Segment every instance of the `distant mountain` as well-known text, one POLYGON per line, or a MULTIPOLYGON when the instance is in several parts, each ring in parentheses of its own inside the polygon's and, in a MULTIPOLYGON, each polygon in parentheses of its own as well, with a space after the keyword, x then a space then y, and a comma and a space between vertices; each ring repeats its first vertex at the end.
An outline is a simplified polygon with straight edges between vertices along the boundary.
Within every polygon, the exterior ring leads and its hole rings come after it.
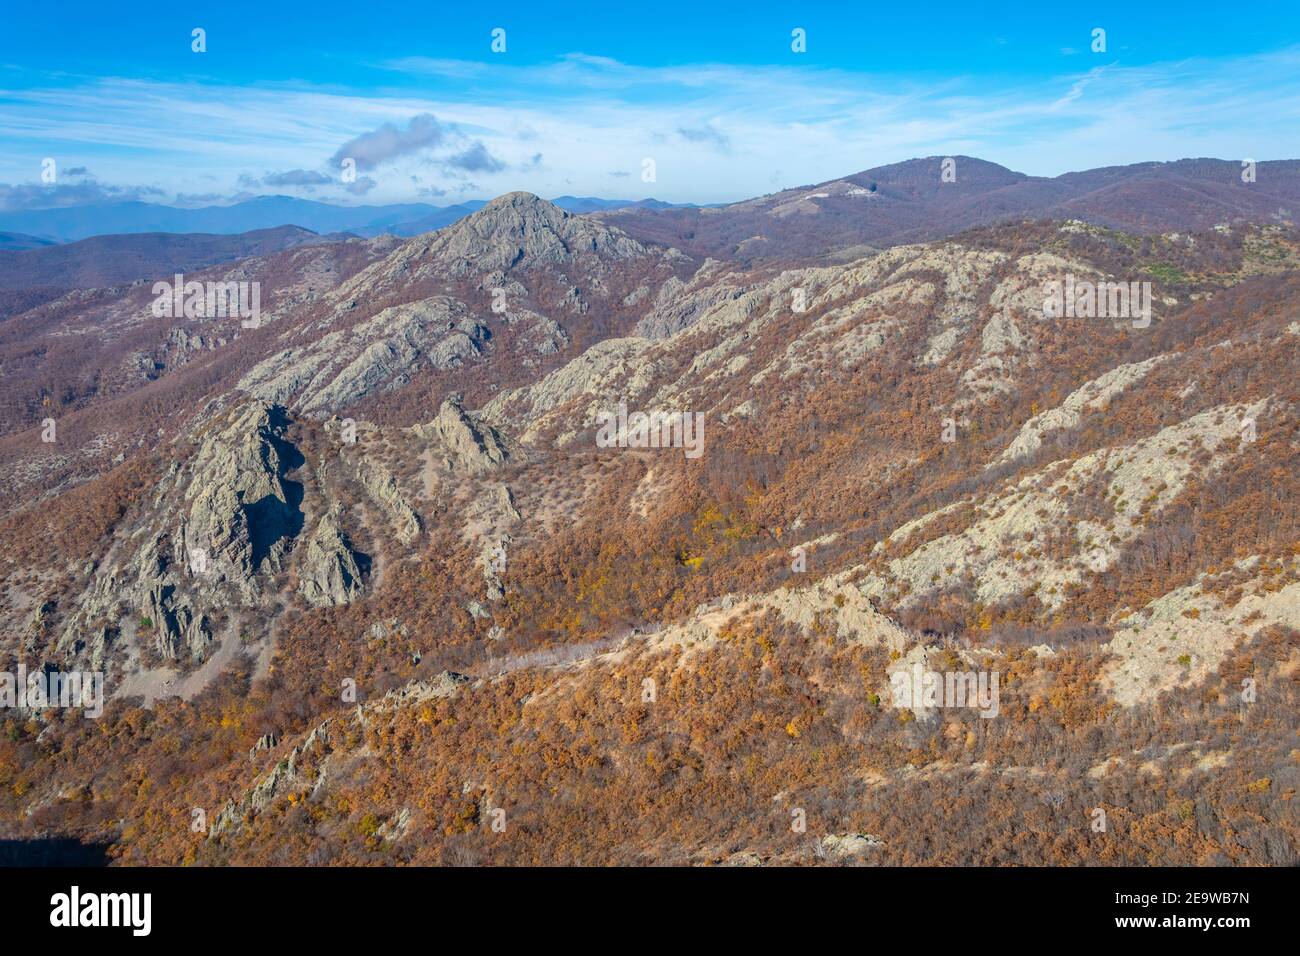
POLYGON ((622 209, 596 213, 639 239, 669 244, 697 255, 748 260, 815 257, 842 251, 937 239, 972 227, 1021 218, 1077 219, 1138 233, 1201 230, 1226 222, 1284 223, 1293 221, 1300 204, 1300 166, 1290 161, 1259 162, 1254 182, 1243 182, 1240 162, 1206 159, 1102 168, 1050 178, 1029 176, 977 158, 956 156, 951 181, 942 179, 942 157, 923 158, 871 169, 817 185, 799 187, 718 208, 622 209))
POLYGON ((18 233, 0 232, 0 250, 13 250, 32 249, 56 244, 53 240, 18 233))
MULTIPOLYGON (((576 197, 567 195, 551 200, 552 204, 571 213, 585 214, 633 207, 652 210, 680 208, 698 208, 691 204, 674 204, 650 198, 640 200, 606 199, 595 197, 576 197)), ((484 207, 487 203, 481 200, 472 200, 456 205, 438 208, 428 215, 413 221, 397 223, 385 230, 400 236, 411 236, 438 230, 484 207)))
POLYGON ((434 207, 432 212, 417 219, 393 224, 383 231, 404 237, 409 237, 441 229, 477 211, 485 206, 487 202, 480 200, 473 200, 447 207, 434 207))
MULTIPOLYGON (((0 233, 0 249, 32 248, 52 242, 71 242, 95 236, 143 233, 192 233, 235 234, 293 225, 317 233, 350 232, 367 238, 386 233, 407 237, 440 229, 484 207, 486 200, 474 200, 443 207, 422 203, 356 206, 345 206, 285 196, 266 196, 230 205, 186 208, 139 202, 120 202, 0 213, 0 230, 13 230, 0 233)), ((648 209, 688 208, 653 199, 619 200, 564 196, 554 203, 570 212, 584 213, 633 207, 648 209)))
POLYGON ((604 199, 596 197, 577 197, 565 195, 551 200, 553 204, 568 211, 580 214, 633 207, 643 209, 700 208, 695 204, 675 204, 651 198, 638 200, 616 199, 604 199))
MULTIPOLYGON (((423 234, 395 244, 390 252, 323 297, 321 314, 294 313, 298 328, 278 331, 279 350, 249 370, 239 384, 245 392, 312 414, 339 409, 397 391, 420 375, 471 400, 494 387, 533 379, 543 364, 553 365, 601 339, 630 332, 651 305, 650 289, 689 274, 691 261, 675 251, 646 246, 593 218, 574 214, 529 193, 515 192, 497 198, 469 216, 432 235, 423 234), (482 284, 486 275, 506 291, 506 311, 494 311, 482 284), (346 339, 321 339, 317 322, 351 329, 346 339)), ((407 396, 426 394, 412 389, 407 396)))
POLYGON ((94 236, 136 233, 198 233, 237 234, 289 225, 319 233, 351 232, 365 236, 379 235, 398 223, 421 219, 437 212, 439 207, 421 203, 375 206, 341 206, 284 196, 267 196, 230 205, 188 209, 140 202, 122 202, 0 213, 0 229, 51 237, 65 243, 94 236))
POLYGON ((57 290, 98 288, 190 271, 251 256, 261 256, 306 243, 330 241, 309 230, 293 226, 283 226, 233 235, 146 233, 98 236, 64 244, 46 244, 31 248, 0 248, 0 290, 44 288, 57 290))

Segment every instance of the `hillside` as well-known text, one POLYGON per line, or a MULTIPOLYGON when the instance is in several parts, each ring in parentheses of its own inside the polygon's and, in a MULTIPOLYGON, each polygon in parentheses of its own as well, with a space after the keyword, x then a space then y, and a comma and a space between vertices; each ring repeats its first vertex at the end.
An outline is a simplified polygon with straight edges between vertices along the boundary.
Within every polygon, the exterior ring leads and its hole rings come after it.
POLYGON ((338 237, 322 237, 302 228, 286 226, 232 235, 145 233, 122 236, 99 236, 65 244, 46 244, 20 249, 0 249, 0 290, 21 290, 35 287, 64 290, 114 286, 174 273, 196 271, 215 264, 269 254, 305 243, 331 241, 338 237))
POLYGON ((871 169, 828 182, 788 190, 715 209, 622 210, 601 214, 611 223, 641 239, 671 244, 693 255, 754 261, 858 254, 900 243, 933 240, 970 227, 1017 219, 1074 219, 1140 234, 1185 230, 1201 231, 1235 221, 1291 223, 1300 204, 1300 172, 1284 161, 1257 163, 1255 182, 1244 183, 1240 163, 1206 159, 1105 168, 1047 178, 1027 176, 977 158, 935 156, 871 169), (952 160, 950 181, 944 179, 944 161, 952 160))
POLYGON ((99 721, 52 709, 0 719, 0 832, 12 838, 74 837, 124 864, 1054 864, 1289 865, 1297 862, 1297 680, 1300 670, 1300 236, 1274 213, 1291 185, 1247 202, 1204 185, 1227 167, 1198 161, 1039 180, 961 158, 955 200, 924 159, 724 209, 577 215, 527 193, 508 193, 434 234, 303 245, 213 266, 202 276, 262 280, 265 323, 153 317, 146 286, 73 293, 0 323, 5 396, 3 653, 29 664, 104 672, 109 700, 99 721), (913 673, 997 675, 998 696, 978 708, 896 698, 897 680, 913 673), (1148 283, 1125 315, 1051 314, 1044 290, 1068 283, 1148 283), (676 441, 638 440, 637 412, 679 422, 676 441), (761 220, 773 254, 721 254, 761 220), (1177 176, 1201 197, 1154 202, 1177 176), (628 425, 608 441, 611 412, 628 425))
POLYGON ((33 249, 56 244, 53 240, 11 232, 0 233, 0 250, 16 250, 33 249))

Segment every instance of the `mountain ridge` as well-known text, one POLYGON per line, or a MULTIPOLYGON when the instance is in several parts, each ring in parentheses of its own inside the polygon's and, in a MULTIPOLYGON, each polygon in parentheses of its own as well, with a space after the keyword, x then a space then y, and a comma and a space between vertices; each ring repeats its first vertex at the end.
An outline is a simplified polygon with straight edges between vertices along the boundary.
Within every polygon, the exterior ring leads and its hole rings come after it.
MULTIPOLYGON (((10 230, 16 243, 71 242, 102 235, 164 232, 175 234, 200 233, 235 234, 294 225, 321 234, 350 232, 370 238, 387 232, 404 237, 439 229, 483 207, 487 200, 471 200, 443 207, 421 202, 380 205, 344 205, 280 195, 258 197, 229 204, 200 207, 180 207, 134 201, 114 202, 42 209, 0 211, 0 230, 10 230)), ((562 196, 556 203, 583 212, 627 206, 674 208, 673 204, 652 200, 611 200, 562 196)))
POLYGON ((810 186, 799 187, 714 209, 659 211, 618 210, 596 214, 637 237, 676 246, 695 255, 751 261, 822 257, 844 247, 873 247, 937 239, 969 228, 1008 220, 1077 218, 1094 224, 1144 233, 1186 229, 1202 230, 1233 221, 1293 222, 1300 205, 1300 163, 1279 160, 1256 163, 1254 183, 1243 182, 1240 162, 1202 159, 1140 164, 1067 173, 1054 177, 1031 177, 977 158, 932 156, 870 169, 810 186), (945 181, 945 167, 951 170, 952 181, 945 181))
MULTIPOLYGON (((630 235, 604 214, 580 215, 517 191, 434 233, 309 244, 210 267, 195 278, 262 281, 264 323, 246 329, 235 316, 154 317, 145 287, 77 291, 0 323, 4 491, 0 650, 46 667, 103 669, 109 694, 103 724, 34 713, 0 736, 0 823, 19 836, 51 831, 105 844, 119 863, 458 863, 909 864, 1295 862, 1293 714, 1300 654, 1300 385, 1300 235, 1275 220, 1140 234, 1070 218, 986 222, 940 238, 863 251, 850 230, 825 257, 711 257, 630 235), (1150 315, 1049 315, 1043 289, 1066 275, 1085 283, 1150 286, 1150 315), (985 711, 894 697, 897 678, 918 672, 999 675, 1001 692, 985 711), (667 441, 600 442, 598 423, 616 407, 654 419, 699 415, 699 456, 667 441), (1101 841, 1087 823, 1104 806, 1126 839, 1101 841), (174 808, 208 807, 212 830, 196 837, 174 808), (485 838, 498 809, 510 819, 509 839, 485 838)), ((756 199, 746 210, 800 242, 813 209, 893 202, 900 230, 913 209, 951 200, 964 217, 1059 201, 1060 187, 981 166, 952 194, 926 159, 889 173, 756 199)), ((1124 187, 1138 174, 1103 174, 1080 189, 1124 187)))

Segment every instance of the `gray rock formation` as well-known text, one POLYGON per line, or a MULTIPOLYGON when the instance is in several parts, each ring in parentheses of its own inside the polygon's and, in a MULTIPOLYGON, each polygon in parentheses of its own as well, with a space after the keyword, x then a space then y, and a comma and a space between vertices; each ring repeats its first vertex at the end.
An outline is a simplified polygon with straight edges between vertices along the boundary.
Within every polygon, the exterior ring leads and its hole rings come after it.
POLYGON ((398 489, 394 476, 383 465, 373 461, 362 461, 358 468, 358 476, 364 489, 382 509, 396 528, 396 537, 403 545, 409 545, 421 532, 421 523, 417 514, 398 489))
POLYGON ((425 251, 426 255, 450 263, 453 274, 479 274, 495 270, 528 270, 544 264, 554 265, 569 262, 579 255, 591 254, 608 259, 630 259, 652 255, 651 250, 619 230, 588 218, 572 214, 530 193, 514 192, 498 197, 474 214, 435 234, 425 251))
POLYGON ((324 783, 325 775, 321 764, 332 748, 330 726, 335 718, 331 718, 316 726, 303 742, 293 748, 285 759, 281 760, 239 801, 228 801, 210 827, 208 833, 209 839, 216 839, 229 830, 238 827, 246 817, 264 811, 277 797, 304 790, 312 791, 324 783))
POLYGON ((676 251, 650 247, 595 219, 574 215, 528 193, 510 193, 495 200, 472 215, 440 231, 409 239, 334 289, 322 300, 330 307, 324 319, 286 332, 282 349, 258 363, 241 378, 239 386, 257 397, 317 416, 329 415, 372 394, 402 388, 422 371, 455 369, 466 362, 491 360, 495 334, 510 326, 513 334, 503 339, 528 368, 569 347, 571 340, 561 321, 618 305, 611 289, 622 288, 629 273, 657 285, 688 267, 690 261, 676 251), (545 292, 545 315, 532 296, 545 292))
POLYGON ((849 833, 827 835, 822 840, 820 846, 827 857, 841 861, 854 859, 862 857, 872 850, 885 845, 881 839, 871 834, 849 833))
POLYGON ((361 573, 355 555, 345 534, 338 525, 336 513, 332 511, 322 517, 308 542, 305 554, 298 568, 299 592, 309 604, 316 607, 333 606, 349 603, 362 592, 361 573))
POLYGON ((434 455, 446 472, 457 472, 473 476, 485 474, 501 467, 509 457, 505 442, 495 429, 473 418, 463 410, 459 396, 450 396, 442 405, 437 417, 429 423, 413 426, 411 432, 435 444, 434 455))
POLYGON ((206 437, 189 466, 190 474, 183 497, 191 504, 180 526, 178 560, 190 567, 192 574, 234 582, 247 593, 255 572, 280 570, 285 553, 303 523, 300 510, 301 489, 285 480, 285 472, 301 463, 301 456, 282 438, 286 421, 283 410, 260 402, 247 405, 228 427, 206 437))
POLYGON ((263 734, 249 752, 249 757, 250 761, 256 759, 256 755, 260 752, 264 752, 275 748, 278 744, 279 740, 274 734, 263 734))
POLYGON ((178 659, 185 651, 193 660, 202 658, 212 638, 207 615, 194 607, 194 594, 187 588, 182 590, 177 576, 172 571, 167 561, 158 551, 158 542, 153 542, 141 550, 136 565, 135 606, 140 609, 139 629, 142 637, 151 636, 158 654, 168 660, 178 659))
POLYGON ((291 402, 309 414, 341 409, 372 393, 403 387, 422 368, 449 369, 478 356, 487 345, 488 331, 460 301, 446 296, 436 296, 388 308, 350 329, 331 332, 305 345, 285 349, 256 364, 241 380, 240 387, 269 402, 291 402))
POLYGON ((267 592, 267 579, 283 569, 302 524, 302 487, 286 475, 302 463, 301 455, 285 438, 287 419, 282 408, 254 400, 198 425, 193 434, 198 449, 182 464, 174 465, 159 483, 144 520, 124 546, 111 550, 61 632, 57 647, 70 659, 88 652, 93 664, 101 664, 109 634, 104 625, 128 619, 139 641, 148 641, 164 660, 204 658, 214 639, 213 615, 230 608, 256 606, 267 592))

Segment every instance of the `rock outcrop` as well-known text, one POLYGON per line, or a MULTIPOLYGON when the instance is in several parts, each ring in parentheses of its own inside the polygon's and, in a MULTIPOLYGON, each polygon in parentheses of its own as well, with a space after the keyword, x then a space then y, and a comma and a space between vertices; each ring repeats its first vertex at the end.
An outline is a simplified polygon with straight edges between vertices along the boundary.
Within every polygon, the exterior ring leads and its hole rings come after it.
POLYGON ((871 851, 884 845, 884 841, 872 834, 848 833, 846 834, 831 834, 824 837, 820 845, 827 857, 839 861, 861 858, 871 851))
POLYGON ((1086 383, 1072 393, 1058 406, 1041 413, 1026 421, 1017 436, 993 465, 1031 455, 1041 447, 1044 436, 1055 431, 1071 429, 1079 425, 1085 413, 1105 409, 1113 399, 1126 389, 1141 381, 1155 366, 1168 359, 1166 354, 1137 363, 1121 365, 1086 383))
POLYGON ((1272 625, 1300 631, 1300 560, 1274 562, 1255 556, 1235 562, 1224 576, 1236 578, 1250 576, 1241 586, 1241 597, 1231 604, 1220 591, 1216 593, 1214 575, 1201 573, 1195 582, 1162 595, 1139 610, 1119 617, 1113 638, 1106 647, 1111 656, 1105 671, 1105 684, 1119 704, 1130 706, 1155 699, 1163 692, 1193 686, 1213 673, 1239 641, 1248 640, 1272 625))
POLYGON ((322 517, 308 542, 305 555, 298 568, 299 592, 309 604, 316 607, 346 604, 353 600, 362 592, 361 574, 356 557, 346 536, 339 526, 336 514, 332 512, 322 517))
POLYGON ((253 400, 216 414, 195 429, 196 451, 182 464, 173 465, 154 491, 154 503, 132 538, 139 543, 114 550, 96 571, 94 582, 65 624, 58 645, 65 654, 76 655, 86 650, 102 664, 104 640, 87 642, 85 635, 100 621, 127 621, 131 632, 165 660, 203 659, 216 639, 214 619, 231 608, 255 607, 265 598, 271 578, 285 569, 303 524, 303 486, 288 475, 303 464, 303 457, 285 435, 289 421, 284 408, 253 400))
POLYGON ((514 192, 496 198, 474 214, 435 235, 425 251, 426 256, 447 262, 454 274, 533 269, 539 266, 568 263, 583 254, 614 260, 639 258, 651 255, 651 249, 619 230, 589 218, 575 215, 530 193, 514 192))
POLYGON ((365 460, 358 466, 358 476, 365 490, 380 507, 394 525, 396 537, 400 543, 408 546, 421 532, 421 523, 417 514, 398 488, 396 480, 389 470, 378 462, 365 460))
POLYGON ((463 675, 445 670, 432 680, 412 682, 388 693, 378 700, 357 707, 353 717, 329 717, 314 728, 238 800, 229 800, 209 828, 208 838, 214 840, 239 829, 245 820, 266 810, 278 800, 288 798, 291 794, 310 795, 326 787, 331 756, 347 746, 350 735, 365 727, 369 718, 430 700, 455 696, 471 680, 463 675))
POLYGON ((948 581, 968 577, 979 600, 990 606, 1013 597, 1032 593, 1043 606, 1055 609, 1065 600, 1068 587, 1081 583, 1089 573, 1103 571, 1116 561, 1124 545, 1136 538, 1151 515, 1158 515, 1193 478, 1217 472, 1238 452, 1242 423, 1260 418, 1268 401, 1251 404, 1214 407, 1128 445, 1101 449, 1072 461, 1054 463, 979 500, 954 503, 904 526, 874 548, 879 555, 889 548, 906 553, 890 559, 884 572, 869 576, 864 585, 871 596, 901 597, 900 603, 909 607, 931 599, 948 581), (912 547, 908 540, 942 515, 948 517, 966 506, 973 520, 961 531, 939 536, 912 547), (1078 520, 1071 516, 1071 503, 1098 494, 1098 518, 1078 520), (1040 546, 1050 533, 1060 541, 1051 554, 1040 546), (1187 452, 1192 446, 1201 449, 1198 457, 1187 452))
POLYGON ((282 408, 254 401, 236 409, 206 429, 192 458, 166 478, 158 490, 158 524, 132 561, 113 578, 124 586, 123 602, 137 614, 140 637, 150 636, 158 654, 164 659, 203 658, 213 639, 212 610, 255 605, 264 590, 264 579, 284 569, 286 557, 302 525, 302 487, 286 475, 302 463, 302 457, 285 438, 287 419, 282 408), (168 516, 178 511, 183 515, 177 525, 168 527, 168 516))
POLYGON ((474 476, 485 474, 501 467, 507 461, 508 453, 504 439, 494 428, 471 417, 462 407, 460 396, 450 396, 442 405, 436 418, 429 423, 413 426, 411 432, 434 444, 433 455, 444 471, 474 476))
POLYGON ((302 526, 301 487, 285 479, 285 472, 302 464, 302 456, 283 438, 287 419, 282 408, 254 401, 237 414, 229 426, 205 437, 191 464, 183 498, 191 504, 179 530, 179 550, 195 573, 233 582, 247 594, 252 587, 252 576, 260 571, 279 571, 290 543, 302 526))
POLYGON ((317 415, 341 409, 373 393, 401 388, 421 369, 447 370, 479 356, 487 346, 489 330, 459 301, 444 294, 388 308, 350 329, 331 332, 307 344, 282 350, 254 366, 240 381, 240 387, 269 402, 291 402, 304 412, 317 415))

